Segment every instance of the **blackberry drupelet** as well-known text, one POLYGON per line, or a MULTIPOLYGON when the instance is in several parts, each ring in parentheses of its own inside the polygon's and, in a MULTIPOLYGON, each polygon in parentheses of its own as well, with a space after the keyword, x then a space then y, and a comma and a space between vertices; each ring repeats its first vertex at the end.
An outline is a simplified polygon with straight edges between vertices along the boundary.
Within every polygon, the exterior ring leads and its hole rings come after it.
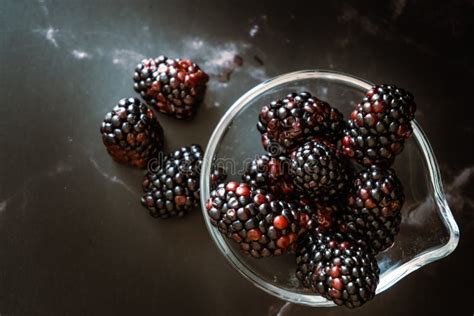
POLYGON ((261 189, 253 190, 248 184, 231 181, 220 185, 212 192, 207 204, 209 219, 212 225, 218 228, 221 233, 238 243, 243 252, 257 258, 281 255, 287 250, 293 248, 298 235, 302 232, 299 213, 294 205, 275 199, 273 195, 267 193, 261 189))
POLYGON ((148 172, 145 177, 143 184, 144 193, 141 200, 142 204, 149 210, 151 216, 155 217, 164 218, 175 216, 183 216, 192 209, 198 206, 199 198, 199 184, 200 168, 203 153, 200 145, 192 145, 188 147, 183 147, 168 155, 163 159, 162 166, 157 172, 148 172))
POLYGON ((379 270, 375 258, 362 247, 343 234, 337 233, 314 233, 308 232, 299 239, 296 255, 297 268, 296 273, 297 278, 302 282, 304 286, 339 305, 344 305, 350 308, 359 307, 374 297, 379 278, 379 270))
POLYGON ((143 98, 148 104, 163 113, 172 115, 179 119, 189 119, 193 117, 199 105, 204 97, 206 89, 206 84, 209 79, 208 75, 189 59, 173 59, 163 56, 156 58, 143 59, 141 63, 137 65, 133 78, 134 82, 134 88, 143 98))
POLYGON ((247 169, 242 177, 242 181, 249 184, 253 188, 260 188, 272 193, 278 197, 282 197, 287 196, 294 191, 293 186, 289 177, 289 170, 290 160, 283 156, 274 157, 264 154, 252 160, 247 169))
POLYGON ((294 149, 305 141, 309 137, 313 136, 324 137, 331 141, 336 142, 341 137, 344 123, 342 114, 336 109, 331 107, 329 104, 313 96, 307 92, 298 93, 293 93, 289 94, 283 99, 274 101, 263 107, 259 115, 259 120, 257 127, 262 135, 262 143, 264 147, 273 156, 289 154, 294 149))
POLYGON ((404 201, 404 197, 403 188, 393 169, 385 169, 375 166, 373 166, 359 173, 355 179, 347 200, 347 207, 342 214, 339 230, 347 233, 353 235, 353 238, 360 238, 365 241, 373 253, 376 254, 385 250, 393 244, 395 237, 399 231, 401 220, 401 211, 404 201))
POLYGON ((163 131, 161 126, 152 111, 135 98, 124 98, 119 101, 112 111, 106 114, 100 128, 104 145, 109 153, 115 161, 125 164, 140 168, 145 168, 150 157, 155 157, 162 148, 164 140, 163 131))
POLYGON ((221 167, 214 167, 212 171, 210 177, 211 189, 215 189, 217 186, 219 184, 225 181, 227 177, 227 172, 226 174, 225 168, 221 167))
POLYGON ((345 131, 345 135, 342 140, 343 152, 349 157, 354 159, 364 166, 377 165, 388 166, 392 164, 395 156, 401 153, 404 147, 405 140, 411 136, 413 131, 411 126, 410 121, 414 119, 414 115, 416 108, 413 95, 409 92, 392 85, 378 85, 369 90, 366 94, 361 103, 358 104, 352 113, 345 131))
POLYGON ((327 142, 317 139, 310 141, 299 147, 292 153, 291 160, 290 174, 293 178, 293 183, 295 187, 300 193, 318 201, 327 201, 336 198, 344 193, 352 176, 352 168, 344 156, 339 154, 335 146, 327 142))

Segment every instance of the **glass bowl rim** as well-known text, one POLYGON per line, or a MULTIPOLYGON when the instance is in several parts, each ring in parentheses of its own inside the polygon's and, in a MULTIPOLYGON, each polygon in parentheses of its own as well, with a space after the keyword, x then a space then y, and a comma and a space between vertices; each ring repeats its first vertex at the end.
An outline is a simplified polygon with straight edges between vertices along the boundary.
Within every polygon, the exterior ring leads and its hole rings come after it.
MULTIPOLYGON (((210 173, 214 155, 218 145, 235 116, 251 101, 270 89, 296 80, 309 79, 329 79, 341 81, 351 84, 352 86, 369 90, 374 84, 366 80, 340 72, 314 69, 297 71, 280 75, 259 84, 241 96, 224 114, 212 133, 203 158, 200 182, 200 188, 201 206, 207 228, 215 244, 231 265, 245 278, 259 288, 272 295, 289 302, 311 306, 336 306, 331 302, 315 295, 296 293, 276 286, 264 280, 250 269, 233 253, 218 230, 207 220, 206 201, 210 195, 210 173)), ((430 182, 433 189, 433 197, 441 220, 449 233, 449 238, 446 243, 431 248, 418 254, 409 261, 399 266, 386 271, 377 288, 377 294, 386 290, 398 282, 404 277, 425 265, 443 258, 453 252, 459 243, 460 232, 449 206, 444 192, 438 165, 430 144, 425 134, 415 119, 412 123, 415 139, 421 147, 424 159, 429 169, 430 182)))

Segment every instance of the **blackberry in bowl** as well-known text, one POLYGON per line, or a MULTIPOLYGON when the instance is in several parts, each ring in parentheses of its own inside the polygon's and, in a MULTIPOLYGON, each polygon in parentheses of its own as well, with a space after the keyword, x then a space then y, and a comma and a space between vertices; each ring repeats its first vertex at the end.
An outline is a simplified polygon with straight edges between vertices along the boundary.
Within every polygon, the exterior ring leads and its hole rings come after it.
MULTIPOLYGON (((295 303, 312 306, 332 306, 336 304, 356 307, 373 297, 370 293, 353 297, 354 286, 344 281, 345 256, 367 257, 366 264, 371 264, 373 255, 378 268, 356 267, 361 271, 371 271, 371 282, 378 282, 376 295, 388 289, 407 275, 423 266, 447 256, 455 249, 459 241, 459 230, 448 205, 444 194, 437 163, 429 143, 419 124, 411 116, 411 99, 392 86, 377 86, 367 81, 345 74, 327 71, 307 70, 282 75, 256 86, 241 97, 230 107, 214 130, 204 155, 201 176, 201 202, 204 218, 210 234, 220 251, 235 269, 256 286, 277 297, 295 303), (249 163, 265 154, 265 149, 272 155, 271 141, 278 140, 282 132, 293 136, 304 121, 304 114, 279 109, 293 107, 298 95, 306 96, 309 91, 312 97, 311 103, 329 104, 343 114, 345 118, 351 118, 351 114, 363 98, 369 98, 360 109, 367 117, 367 124, 372 124, 371 118, 382 120, 388 124, 387 133, 391 133, 390 124, 399 124, 393 139, 397 144, 403 142, 403 150, 394 150, 386 155, 383 140, 377 144, 377 155, 364 156, 372 142, 367 133, 377 133, 361 125, 346 126, 339 142, 328 138, 347 156, 360 164, 356 164, 353 176, 362 177, 370 162, 374 164, 389 165, 403 185, 404 193, 397 201, 393 185, 381 196, 392 204, 378 204, 377 194, 373 195, 373 211, 378 207, 389 212, 383 216, 392 216, 399 232, 393 245, 382 245, 378 254, 366 252, 363 244, 341 241, 338 249, 327 263, 321 262, 318 278, 313 278, 313 283, 304 284, 302 272, 297 275, 295 259, 302 255, 299 249, 296 254, 289 251, 281 255, 257 259, 242 252, 238 243, 222 234, 209 220, 207 202, 214 187, 210 179, 218 165, 226 164, 227 181, 241 181, 249 163), (404 115, 403 120, 382 115, 382 107, 378 106, 377 100, 390 101, 404 115), (259 117, 263 106, 271 104, 276 100, 282 100, 273 106, 275 114, 265 115, 264 120, 259 117), (279 113, 285 118, 272 121, 272 117, 279 113), (374 98, 373 87, 377 87, 379 95, 374 98), (287 115, 295 115, 293 122, 286 119, 287 115), (365 143, 357 143, 360 134, 365 143), (289 95, 296 99, 284 100, 289 95), (390 158, 396 155, 393 164, 390 158), (399 212, 402 221, 398 224, 399 212), (406 112, 402 106, 408 104, 406 112)), ((372 187, 364 183, 359 184, 355 178, 353 188, 347 188, 368 205, 372 205, 364 192, 372 187)), ((355 207, 348 220, 371 219, 365 223, 377 223, 375 216, 361 217, 355 207)), ((356 286, 357 291, 373 291, 373 283, 356 286)), ((318 133, 308 128, 309 137, 319 137, 318 133)), ((391 182, 390 175, 381 174, 380 179, 391 182)), ((312 262, 299 259, 300 269, 306 269, 301 262, 308 262, 312 268, 312 262)), ((308 254, 317 258, 317 249, 312 249, 308 254)), ((357 225, 346 234, 357 234, 357 225)), ((331 123, 331 130, 339 131, 338 125, 331 123)), ((357 123, 358 113, 354 113, 353 122, 357 123)), ((291 149, 303 144, 288 144, 291 149)), ((294 137, 291 141, 300 142, 300 138, 294 137)), ((276 154, 282 153, 281 148, 276 148, 276 154)), ((323 114, 328 111, 318 111, 323 114)))

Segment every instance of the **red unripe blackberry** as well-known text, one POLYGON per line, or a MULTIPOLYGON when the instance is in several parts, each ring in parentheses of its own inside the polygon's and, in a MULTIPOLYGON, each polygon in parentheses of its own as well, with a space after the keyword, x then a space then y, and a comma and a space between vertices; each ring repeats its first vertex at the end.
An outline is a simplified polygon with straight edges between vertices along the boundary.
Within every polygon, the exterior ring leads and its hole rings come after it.
POLYGON ((413 95, 409 92, 392 85, 378 85, 369 90, 366 94, 361 103, 358 104, 352 113, 345 130, 345 135, 342 139, 342 145, 344 154, 349 157, 354 159, 361 164, 366 166, 377 165, 387 166, 391 165, 396 156, 402 152, 405 140, 411 136, 413 131, 410 122, 414 119, 414 115, 416 108, 413 95))
POLYGON ((143 98, 149 105, 154 107, 159 111, 163 113, 172 115, 179 119, 189 119, 193 117, 199 105, 204 97, 206 89, 206 84, 209 79, 208 75, 189 59, 173 59, 163 56, 159 56, 161 57, 145 59, 136 67, 133 79, 134 81, 134 88, 143 98))
POLYGON ((149 159, 156 156, 162 149, 164 138, 162 128, 152 111, 135 98, 123 99, 120 100, 111 112, 107 113, 101 125, 100 130, 104 144, 108 152, 116 162, 126 164, 140 168, 145 168, 149 159))
POLYGON ((259 120, 257 127, 262 135, 262 143, 264 147, 271 155, 275 156, 288 154, 298 146, 305 142, 306 138, 314 136, 323 137, 334 142, 341 138, 343 126, 343 116, 337 109, 333 108, 327 103, 306 92, 288 94, 284 99, 274 101, 263 107, 259 115, 259 120))

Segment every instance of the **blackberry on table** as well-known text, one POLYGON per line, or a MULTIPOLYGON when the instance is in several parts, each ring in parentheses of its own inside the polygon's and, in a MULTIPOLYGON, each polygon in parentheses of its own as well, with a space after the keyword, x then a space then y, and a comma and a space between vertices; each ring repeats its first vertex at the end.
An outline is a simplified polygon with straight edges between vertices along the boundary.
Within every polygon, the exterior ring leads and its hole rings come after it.
POLYGON ((208 75, 189 59, 173 59, 163 56, 159 56, 161 57, 145 59, 136 67, 133 78, 134 82, 134 88, 150 106, 154 107, 159 111, 163 113, 172 115, 179 119, 189 119, 193 117, 199 105, 204 98, 206 88, 206 84, 209 79, 208 75))
POLYGON ((163 131, 161 126, 152 111, 135 98, 124 98, 119 101, 112 111, 106 114, 100 128, 104 145, 109 153, 115 161, 125 164, 140 168, 145 168, 149 159, 157 155, 162 148, 164 140, 163 131))
POLYGON ((281 255, 287 250, 294 247, 297 237, 301 232, 299 213, 296 206, 278 199, 261 189, 253 190, 248 184, 232 181, 220 184, 212 193, 207 203, 207 211, 211 224, 219 229, 222 234, 238 243, 242 251, 257 258, 281 255))
POLYGON ((292 153, 291 160, 290 174, 293 178, 293 183, 296 189, 302 194, 319 201, 325 201, 336 198, 345 192, 352 174, 351 167, 344 156, 340 155, 335 146, 327 142, 316 139, 310 141, 299 147, 292 153))
POLYGON ((401 153, 404 147, 405 140, 411 136, 413 132, 410 121, 414 119, 414 114, 416 110, 416 106, 413 95, 409 92, 393 85, 377 85, 368 91, 362 101, 356 107, 348 121, 344 136, 342 140, 343 152, 349 157, 354 159, 361 164, 366 166, 375 165, 390 166, 393 162, 395 156, 401 153))
POLYGON ((376 254, 385 250, 393 244, 395 237, 399 231, 401 220, 401 211, 404 201, 404 197, 403 188, 393 169, 384 169, 377 166, 373 166, 357 174, 347 200, 347 207, 341 217, 340 230, 353 235, 353 238, 361 238, 366 242, 373 253, 376 254))
POLYGON ((298 146, 302 144, 307 138, 313 136, 324 137, 335 143, 341 137, 343 128, 343 116, 337 109, 333 108, 327 103, 313 96, 307 92, 300 93, 290 93, 283 99, 274 101, 263 107, 259 115, 259 120, 257 127, 262 135, 262 143, 265 149, 272 155, 283 155, 288 154, 298 146))
POLYGON ((343 305, 350 308, 359 307, 374 297, 379 278, 379 268, 373 255, 367 252, 365 248, 354 242, 348 237, 339 233, 314 233, 308 232, 299 239, 296 254, 296 261, 297 265, 296 276, 304 286, 339 305, 343 305))
POLYGON ((162 166, 157 172, 148 172, 145 177, 143 184, 144 193, 141 199, 142 204, 149 210, 151 216, 162 218, 166 218, 174 216, 183 216, 192 209, 198 206, 200 195, 199 184, 200 168, 203 153, 200 145, 192 145, 187 147, 183 147, 168 155, 163 159, 162 166))

